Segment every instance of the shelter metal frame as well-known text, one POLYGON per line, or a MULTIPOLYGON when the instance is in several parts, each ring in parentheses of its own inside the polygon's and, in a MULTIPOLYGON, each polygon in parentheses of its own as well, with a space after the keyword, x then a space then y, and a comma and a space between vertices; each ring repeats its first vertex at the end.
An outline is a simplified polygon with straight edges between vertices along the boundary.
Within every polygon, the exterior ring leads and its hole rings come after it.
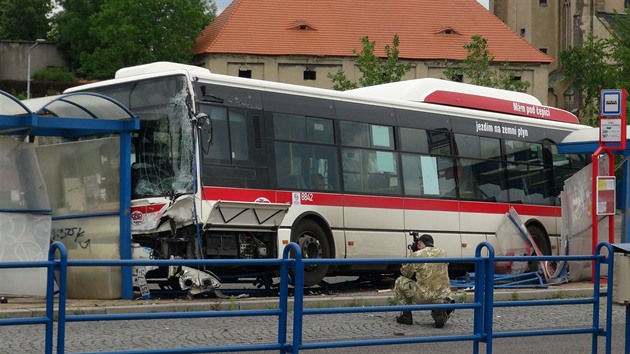
MULTIPOLYGON (((22 101, 4 91, 0 91, 0 135, 49 136, 71 138, 116 133, 120 136, 120 199, 118 212, 120 231, 120 258, 124 260, 131 259, 131 225, 130 220, 131 198, 131 132, 140 129, 140 119, 123 105, 116 101, 106 96, 94 93, 73 93, 39 98, 22 101)), ((121 266, 122 298, 129 300, 133 298, 131 266, 121 266)))

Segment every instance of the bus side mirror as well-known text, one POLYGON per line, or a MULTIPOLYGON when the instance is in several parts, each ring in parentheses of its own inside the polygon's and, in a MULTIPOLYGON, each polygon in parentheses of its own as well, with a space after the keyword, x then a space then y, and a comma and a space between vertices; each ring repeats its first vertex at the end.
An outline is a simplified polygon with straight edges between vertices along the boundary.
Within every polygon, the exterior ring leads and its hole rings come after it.
POLYGON ((195 116, 194 120, 196 121, 196 126, 199 128, 203 128, 204 126, 208 126, 208 139, 207 141, 208 145, 212 145, 213 134, 213 130, 212 121, 211 117, 204 113, 199 113, 195 116))
POLYGON ((197 123, 197 127, 201 127, 209 123, 210 119, 210 118, 207 114, 203 113, 198 113, 194 118, 197 123))

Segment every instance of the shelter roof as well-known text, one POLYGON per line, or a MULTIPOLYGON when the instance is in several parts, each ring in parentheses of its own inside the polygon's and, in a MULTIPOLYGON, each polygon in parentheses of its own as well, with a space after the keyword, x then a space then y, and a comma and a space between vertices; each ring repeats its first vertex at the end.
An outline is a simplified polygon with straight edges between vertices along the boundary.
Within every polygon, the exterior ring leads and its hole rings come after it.
MULTIPOLYGON (((558 152, 563 153, 594 153, 600 146, 600 127, 589 127, 582 129, 576 130, 572 132, 563 139, 562 142, 558 143, 558 152)), ((630 138, 630 126, 626 126, 626 136, 630 138)), ((624 151, 618 150, 613 150, 613 153, 621 153, 624 151)), ((630 148, 630 145, 626 141, 626 146, 630 148)), ((609 144, 614 147, 615 144, 609 144)))
POLYGON ((6 92, 0 91, 0 133, 60 136, 75 136, 99 134, 121 131, 138 130, 139 122, 136 116, 120 103, 108 97, 93 93, 75 93, 38 98, 21 101, 6 92))

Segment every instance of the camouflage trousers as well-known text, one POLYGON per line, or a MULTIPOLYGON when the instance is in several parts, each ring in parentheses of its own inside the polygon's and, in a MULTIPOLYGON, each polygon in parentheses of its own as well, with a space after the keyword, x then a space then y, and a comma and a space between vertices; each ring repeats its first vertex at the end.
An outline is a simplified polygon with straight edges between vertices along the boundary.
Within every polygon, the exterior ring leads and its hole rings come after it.
POLYGON ((412 279, 403 276, 399 276, 395 281, 393 302, 398 305, 419 304, 425 304, 436 303, 440 304, 445 303, 450 303, 451 299, 449 298, 449 294, 442 292, 434 292, 427 289, 420 289, 417 285, 416 281, 412 279))

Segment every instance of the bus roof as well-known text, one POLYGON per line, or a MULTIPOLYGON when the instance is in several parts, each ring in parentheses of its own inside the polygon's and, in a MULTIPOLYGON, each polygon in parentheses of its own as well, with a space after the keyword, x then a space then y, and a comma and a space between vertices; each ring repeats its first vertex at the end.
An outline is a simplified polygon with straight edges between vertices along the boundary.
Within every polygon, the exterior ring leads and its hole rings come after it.
POLYGON ((184 71, 189 73, 190 76, 206 75, 212 73, 208 69, 196 66, 167 62, 155 62, 153 63, 145 64, 136 66, 123 68, 116 71, 115 75, 115 79, 125 78, 142 75, 157 74, 167 74, 170 72, 180 72, 184 71))
POLYGON ((531 95, 524 93, 474 85, 446 80, 430 78, 422 78, 402 81, 360 88, 346 91, 346 93, 394 98, 412 101, 424 102, 428 95, 435 91, 444 91, 464 93, 492 97, 502 97, 508 100, 531 104, 543 105, 538 99, 531 95))
POLYGON ((503 113, 563 122, 579 124, 579 119, 571 113, 554 107, 545 106, 536 98, 529 94, 444 80, 428 78, 423 78, 367 87, 346 91, 349 95, 366 95, 374 97, 384 97, 409 101, 429 103, 503 113))
POLYGON ((303 94, 310 95, 334 97, 342 99, 359 99, 366 100, 376 103, 374 99, 383 100, 426 103, 436 105, 441 105, 485 111, 569 123, 579 124, 578 118, 569 112, 552 107, 542 105, 538 99, 529 94, 512 91, 472 85, 445 80, 428 78, 409 80, 355 89, 342 92, 326 89, 282 83, 236 77, 225 75, 213 74, 207 69, 195 66, 166 62, 157 62, 120 69, 116 73, 115 79, 71 88, 65 91, 70 92, 98 87, 118 82, 127 82, 135 78, 139 79, 143 78, 176 74, 184 74, 191 80, 218 80, 227 84, 243 85, 262 89, 299 92, 303 94))

